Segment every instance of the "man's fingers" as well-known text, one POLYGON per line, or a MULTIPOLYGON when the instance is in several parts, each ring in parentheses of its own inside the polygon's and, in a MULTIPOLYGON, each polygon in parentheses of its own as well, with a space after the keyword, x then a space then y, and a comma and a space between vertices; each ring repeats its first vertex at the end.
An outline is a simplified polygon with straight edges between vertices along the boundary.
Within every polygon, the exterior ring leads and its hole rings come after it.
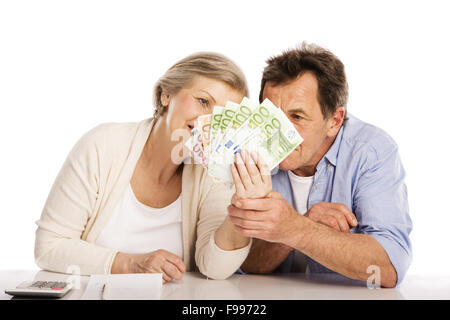
POLYGON ((264 217, 262 213, 249 210, 244 210, 237 208, 233 205, 231 205, 227 207, 230 217, 234 217, 247 220, 258 221, 264 221, 264 217))
POLYGON ((349 225, 353 227, 357 226, 358 223, 356 218, 354 215, 344 204, 338 203, 323 202, 320 204, 322 204, 329 209, 331 209, 339 212, 344 215, 349 225))
POLYGON ((345 205, 337 203, 336 206, 336 210, 342 214, 345 218, 347 221, 348 225, 354 227, 358 224, 356 219, 354 215, 345 205))
POLYGON ((340 227, 337 221, 334 217, 334 216, 329 215, 324 219, 323 223, 329 227, 330 227, 338 231, 341 231, 340 227))
POLYGON ((247 210, 263 211, 267 211, 271 209, 274 205, 274 201, 278 201, 272 198, 260 198, 258 199, 241 199, 236 202, 236 206, 239 208, 247 210))
POLYGON ((258 230, 247 229, 237 226, 234 227, 244 236, 252 238, 257 238, 261 239, 261 232, 262 231, 258 230))
POLYGON ((344 216, 340 215, 339 215, 335 217, 335 218, 339 226, 340 230, 340 231, 344 232, 348 232, 350 231, 348 222, 347 221, 344 216))
POLYGON ((284 198, 281 194, 277 192, 272 190, 272 192, 271 190, 267 196, 267 198, 270 198, 283 200, 284 198))
POLYGON ((339 227, 339 230, 343 232, 349 232, 350 227, 345 215, 340 211, 339 211, 332 209, 328 209, 325 214, 328 216, 331 216, 337 223, 339 227))
POLYGON ((349 211, 346 215, 347 220, 352 227, 356 227, 358 224, 358 222, 355 216, 352 212, 349 211))
POLYGON ((230 215, 230 219, 232 223, 236 226, 247 229, 254 230, 262 230, 264 229, 263 222, 261 221, 250 220, 244 219, 230 215))

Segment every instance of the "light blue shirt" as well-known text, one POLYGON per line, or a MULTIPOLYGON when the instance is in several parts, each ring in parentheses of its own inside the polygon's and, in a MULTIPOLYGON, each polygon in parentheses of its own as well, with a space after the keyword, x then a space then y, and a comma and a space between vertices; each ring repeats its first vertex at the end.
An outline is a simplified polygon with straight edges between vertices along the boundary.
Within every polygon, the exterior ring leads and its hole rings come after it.
MULTIPOLYGON (((409 237, 412 227, 409 211, 406 186, 404 182, 405 173, 398 151, 398 147, 391 137, 382 130, 364 122, 349 114, 349 118, 341 128, 332 146, 318 164, 307 203, 308 210, 315 204, 323 201, 344 204, 354 213, 358 221, 357 227, 351 229, 351 233, 367 234, 375 238, 385 250, 397 272, 398 284, 402 281, 412 260, 411 243, 409 237)), ((281 193, 288 202, 294 207, 291 184, 287 172, 279 169, 272 177, 273 190, 281 193)), ((308 264, 310 273, 333 272, 308 257, 308 264)), ((293 264, 293 252, 278 268, 274 272, 290 272, 293 264)))

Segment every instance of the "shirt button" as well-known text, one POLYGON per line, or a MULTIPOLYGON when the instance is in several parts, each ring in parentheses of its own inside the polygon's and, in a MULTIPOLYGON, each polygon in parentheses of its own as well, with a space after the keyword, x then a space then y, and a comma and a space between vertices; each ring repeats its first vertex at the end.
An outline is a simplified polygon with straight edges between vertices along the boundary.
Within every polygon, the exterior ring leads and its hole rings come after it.
POLYGON ((331 165, 331 163, 327 163, 327 167, 330 167, 331 165))

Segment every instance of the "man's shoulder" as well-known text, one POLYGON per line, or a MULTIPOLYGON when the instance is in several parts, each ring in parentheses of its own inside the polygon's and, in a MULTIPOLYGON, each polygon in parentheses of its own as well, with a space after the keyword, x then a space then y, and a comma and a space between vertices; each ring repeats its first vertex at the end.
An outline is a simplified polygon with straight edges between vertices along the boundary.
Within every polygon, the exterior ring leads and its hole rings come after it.
POLYGON ((344 124, 341 143, 341 151, 344 147, 352 157, 362 157, 366 158, 370 157, 377 160, 385 157, 398 149, 398 145, 388 133, 379 127, 363 121, 352 115, 349 115, 349 120, 344 124))

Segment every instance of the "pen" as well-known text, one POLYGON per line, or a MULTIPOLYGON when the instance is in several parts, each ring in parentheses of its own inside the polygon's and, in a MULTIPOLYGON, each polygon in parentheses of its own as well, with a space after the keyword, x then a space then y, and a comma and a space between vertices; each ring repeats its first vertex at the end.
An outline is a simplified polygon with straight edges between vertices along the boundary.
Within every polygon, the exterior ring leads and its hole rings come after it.
POLYGON ((101 295, 101 299, 104 300, 108 300, 108 292, 106 284, 104 284, 102 288, 101 295))

